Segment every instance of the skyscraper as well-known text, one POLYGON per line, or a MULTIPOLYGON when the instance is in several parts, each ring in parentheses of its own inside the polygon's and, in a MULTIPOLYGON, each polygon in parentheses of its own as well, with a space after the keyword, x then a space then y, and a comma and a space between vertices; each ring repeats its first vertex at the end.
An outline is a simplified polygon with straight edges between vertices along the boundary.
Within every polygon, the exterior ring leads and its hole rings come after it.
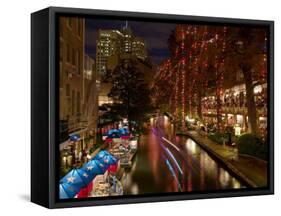
POLYGON ((120 54, 122 49, 123 35, 120 31, 116 30, 99 30, 98 35, 97 45, 96 56, 96 65, 97 73, 102 76, 106 74, 107 59, 111 56, 120 54))
POLYGON ((137 58, 144 60, 147 58, 147 50, 145 41, 141 38, 138 37, 134 38, 134 39, 132 43, 132 53, 134 53, 135 54, 137 58))
POLYGON ((96 63, 97 73, 103 76, 106 74, 108 67, 108 58, 113 56, 118 59, 119 56, 123 54, 129 54, 143 60, 147 59, 147 50, 145 41, 141 38, 134 36, 130 27, 125 27, 120 30, 99 30, 98 35, 96 55, 96 63))
POLYGON ((138 58, 144 61, 147 57, 147 52, 145 42, 142 38, 136 37, 134 36, 130 27, 126 26, 120 30, 113 30, 115 29, 107 30, 98 30, 98 39, 96 42, 97 46, 96 51, 96 70, 97 74, 101 77, 101 85, 99 91, 99 105, 108 104, 113 103, 112 99, 107 96, 111 88, 111 84, 106 82, 102 82, 105 77, 110 74, 110 71, 113 71, 120 61, 120 59, 124 57, 124 55, 128 55, 134 58, 138 58))

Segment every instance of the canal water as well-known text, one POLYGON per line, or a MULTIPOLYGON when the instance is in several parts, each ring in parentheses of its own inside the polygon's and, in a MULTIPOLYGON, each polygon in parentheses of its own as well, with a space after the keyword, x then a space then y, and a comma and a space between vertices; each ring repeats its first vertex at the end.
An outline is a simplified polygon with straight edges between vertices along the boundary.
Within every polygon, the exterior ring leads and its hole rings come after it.
POLYGON ((148 194, 174 192, 208 191, 222 189, 231 189, 245 187, 219 164, 214 160, 196 143, 190 138, 183 136, 176 136, 174 132, 174 127, 166 117, 160 117, 151 119, 150 126, 146 134, 141 136, 138 146, 138 150, 131 169, 126 170, 124 175, 121 181, 123 185, 125 195, 138 194, 148 194))

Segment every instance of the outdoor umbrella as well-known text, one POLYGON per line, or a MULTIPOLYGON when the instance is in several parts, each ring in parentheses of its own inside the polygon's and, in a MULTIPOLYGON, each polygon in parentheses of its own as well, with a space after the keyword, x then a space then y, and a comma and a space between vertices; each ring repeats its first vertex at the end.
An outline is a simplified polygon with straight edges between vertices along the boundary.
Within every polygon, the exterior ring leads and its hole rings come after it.
POLYGON ((60 182, 59 187, 59 193, 60 199, 66 199, 75 197, 75 196, 80 190, 80 188, 69 183, 66 183, 60 182))
POLYGON ((126 132, 124 128, 120 128, 119 131, 119 133, 124 134, 126 132))
POLYGON ((130 133, 129 132, 128 129, 124 128, 120 128, 119 131, 119 132, 121 135, 126 134, 130 133))
POLYGON ((71 185, 75 186, 79 188, 87 186, 92 179, 92 176, 87 173, 87 172, 82 169, 75 168, 72 170, 64 176, 61 180, 61 182, 70 184, 71 185))
POLYGON ((95 159, 96 159, 104 163, 104 164, 111 165, 116 164, 117 160, 114 156, 107 152, 108 151, 102 150, 104 151, 100 151, 95 157, 95 159))
POLYGON ((129 139, 130 138, 130 134, 128 133, 123 133, 125 134, 121 134, 121 139, 129 139))
POLYGON ((74 134, 70 136, 70 141, 78 141, 80 139, 80 135, 78 134, 74 134))
POLYGON ((116 138, 120 138, 120 135, 117 133, 112 133, 110 134, 109 134, 107 138, 112 138, 110 139, 116 138))
POLYGON ((110 155, 105 155, 103 158, 99 159, 101 161, 106 164, 111 165, 116 164, 117 160, 114 156, 110 155))
POLYGON ((108 134, 109 135, 113 133, 119 133, 119 130, 117 129, 112 129, 107 132, 108 134))
POLYGON ((113 139, 111 138, 106 137, 105 142, 109 143, 113 141, 113 139))
POLYGON ((113 141, 114 138, 120 138, 119 133, 118 135, 115 131, 114 133, 108 134, 108 135, 105 140, 105 141, 109 143, 113 141))
POLYGON ((101 163, 101 161, 94 159, 92 159, 92 160, 86 163, 82 168, 84 170, 93 177, 95 177, 97 175, 104 174, 108 167, 106 164, 101 163))
POLYGON ((102 151, 99 151, 97 155, 96 154, 95 158, 101 158, 105 156, 106 155, 111 154, 109 152, 105 150, 100 150, 102 151))

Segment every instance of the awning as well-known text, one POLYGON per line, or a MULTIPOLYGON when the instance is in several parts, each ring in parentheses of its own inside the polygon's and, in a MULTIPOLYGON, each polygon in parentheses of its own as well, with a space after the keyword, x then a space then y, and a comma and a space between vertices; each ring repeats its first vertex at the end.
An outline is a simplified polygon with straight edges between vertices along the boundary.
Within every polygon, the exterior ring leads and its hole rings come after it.
POLYGON ((69 139, 71 140, 69 141, 79 141, 80 139, 80 135, 78 134, 72 134, 74 135, 70 135, 69 139))

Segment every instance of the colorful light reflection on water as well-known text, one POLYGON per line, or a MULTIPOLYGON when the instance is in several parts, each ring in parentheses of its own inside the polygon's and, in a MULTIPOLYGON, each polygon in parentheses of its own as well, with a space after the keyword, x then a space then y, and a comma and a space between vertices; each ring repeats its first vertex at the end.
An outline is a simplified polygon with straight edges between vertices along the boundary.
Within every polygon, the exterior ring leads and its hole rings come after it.
POLYGON ((245 187, 235 178, 219 164, 208 155, 198 144, 191 139, 186 137, 174 135, 173 126, 165 116, 159 118, 150 119, 151 127, 148 133, 141 136, 140 142, 138 146, 138 151, 135 160, 131 169, 126 171, 122 180, 125 194, 143 194, 152 193, 171 192, 212 190, 225 189, 232 189, 245 187))

